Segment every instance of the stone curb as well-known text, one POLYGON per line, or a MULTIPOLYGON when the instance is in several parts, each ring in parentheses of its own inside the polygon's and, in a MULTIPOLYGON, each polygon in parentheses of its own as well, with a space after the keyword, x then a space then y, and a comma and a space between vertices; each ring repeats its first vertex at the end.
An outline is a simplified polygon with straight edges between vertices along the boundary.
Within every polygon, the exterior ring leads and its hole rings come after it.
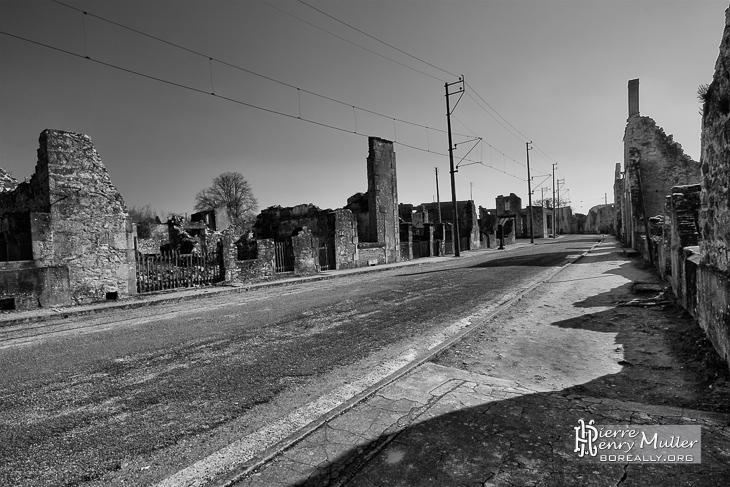
MULTIPOLYGON (((454 256, 445 256, 413 260, 403 262, 343 271, 332 271, 334 274, 320 274, 309 276, 297 277, 233 287, 208 287, 154 295, 148 295, 141 298, 135 298, 112 304, 92 304, 78 307, 60 308, 56 313, 40 312, 26 316, 15 317, 11 315, 4 316, 0 315, 0 329, 24 324, 39 323, 77 317, 88 316, 121 310, 138 309, 150 306, 178 303, 182 301, 195 300, 241 293, 255 290, 309 282, 316 282, 351 275, 377 272, 418 265, 434 264, 451 260, 454 256)), ((511 250, 532 244, 515 244, 504 250, 511 250)), ((480 249, 466 252, 474 252, 491 251, 497 249, 480 249)))
POLYGON ((431 359, 442 351, 484 325, 519 301, 527 294, 556 276, 566 268, 585 256, 606 240, 602 234, 600 240, 589 249, 554 271, 546 278, 532 281, 514 297, 497 307, 479 322, 475 323, 433 348, 424 353, 413 361, 326 413, 321 416, 316 420, 268 448, 255 457, 229 472, 220 475, 205 485, 217 487, 231 487, 252 472, 260 468, 288 449, 294 446, 323 425, 344 414, 366 399, 372 396, 390 384, 400 379, 431 359))

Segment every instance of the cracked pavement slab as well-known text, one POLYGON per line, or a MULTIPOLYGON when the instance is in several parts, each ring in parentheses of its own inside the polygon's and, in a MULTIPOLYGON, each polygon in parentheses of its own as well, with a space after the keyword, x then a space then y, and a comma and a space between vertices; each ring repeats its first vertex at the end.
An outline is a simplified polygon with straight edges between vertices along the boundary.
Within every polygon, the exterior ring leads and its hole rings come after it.
POLYGON ((464 338, 431 363, 423 364, 325 425, 234 485, 241 486, 463 486, 639 486, 668 485, 725 486, 730 476, 730 412, 722 378, 701 379, 701 363, 673 347, 689 335, 669 333, 677 317, 671 309, 618 308, 617 303, 630 297, 630 281, 642 273, 628 266, 626 258, 616 258, 617 248, 606 245, 594 260, 586 259, 587 265, 569 267, 546 292, 525 300, 498 323, 489 324, 464 338), (575 453, 575 427, 580 419, 594 419, 597 425, 700 425, 702 430, 702 464, 601 463, 589 461, 575 453))
POLYGON ((552 392, 536 392, 502 379, 427 363, 338 418, 333 420, 278 457, 259 471, 235 485, 242 486, 320 486, 477 485, 484 486, 529 485, 579 486, 592 485, 658 485, 662 478, 666 485, 723 485, 730 476, 730 415, 670 407, 650 407, 651 413, 636 410, 642 404, 552 392), (573 428, 586 414, 602 424, 667 424, 702 425, 702 465, 598 464, 579 459, 574 450, 573 428))

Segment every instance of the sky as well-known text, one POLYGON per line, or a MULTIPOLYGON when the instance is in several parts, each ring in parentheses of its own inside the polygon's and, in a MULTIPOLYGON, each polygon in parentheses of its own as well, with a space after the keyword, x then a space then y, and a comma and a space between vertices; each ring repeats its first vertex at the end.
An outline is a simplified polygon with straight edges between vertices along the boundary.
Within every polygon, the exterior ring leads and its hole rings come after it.
POLYGON ((695 159, 699 161, 701 124, 697 88, 711 81, 729 3, 719 1, 397 0, 227 0, 0 0, 0 165, 21 181, 33 174, 39 133, 48 128, 88 134, 128 207, 150 206, 162 215, 193 212, 194 196, 222 172, 240 171, 250 183, 261 208, 311 203, 323 208, 341 208, 354 193, 367 191, 367 135, 395 141, 399 202, 417 204, 435 201, 437 167, 441 201, 451 201, 449 170, 445 85, 465 78, 464 96, 450 95, 455 151, 457 200, 474 199, 476 205, 494 209, 496 196, 516 193, 527 206, 526 142, 533 142, 529 153, 535 199, 551 195, 553 164, 562 197, 580 214, 605 201, 612 204, 615 163, 622 162, 628 80, 640 78, 640 114, 651 117, 695 159))

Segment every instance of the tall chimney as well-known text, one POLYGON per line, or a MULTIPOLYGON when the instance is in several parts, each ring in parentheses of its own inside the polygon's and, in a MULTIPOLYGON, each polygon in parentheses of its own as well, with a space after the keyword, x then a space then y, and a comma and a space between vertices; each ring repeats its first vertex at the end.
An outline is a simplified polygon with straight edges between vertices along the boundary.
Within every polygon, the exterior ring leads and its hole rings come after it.
POLYGON ((639 78, 628 81, 628 97, 629 117, 639 114, 639 78))

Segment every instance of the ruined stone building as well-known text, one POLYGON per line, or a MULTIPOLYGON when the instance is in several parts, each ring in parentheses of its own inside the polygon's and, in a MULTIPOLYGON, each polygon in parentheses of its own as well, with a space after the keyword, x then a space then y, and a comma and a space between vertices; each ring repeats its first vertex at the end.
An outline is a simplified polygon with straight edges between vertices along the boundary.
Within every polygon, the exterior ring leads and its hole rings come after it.
POLYGON ((605 204, 592 207, 588 212, 584 230, 586 233, 597 234, 615 234, 615 204, 605 204))
POLYGON ((358 267, 358 245, 357 224, 351 211, 346 209, 323 210, 312 204, 303 204, 285 208, 276 206, 265 209, 258 215, 253 230, 256 239, 270 239, 276 242, 283 242, 295 239, 312 239, 311 245, 317 249, 317 258, 308 265, 306 270, 301 266, 294 271, 298 274, 314 273, 318 268, 345 269, 358 267))
POLYGON ((397 183, 395 154, 392 142, 370 136, 368 143, 367 171, 368 177, 368 190, 364 193, 358 193, 351 197, 344 208, 323 210, 312 204, 304 204, 291 207, 274 206, 264 210, 259 214, 253 227, 253 234, 233 241, 228 236, 223 244, 228 262, 226 274, 228 279, 241 279, 246 280, 267 278, 278 272, 292 272, 297 275, 306 275, 329 269, 345 269, 400 261, 400 222, 398 216, 397 183))
POLYGON ((616 209, 621 214, 617 218, 621 226, 617 231, 624 244, 637 250, 649 261, 651 241, 646 239, 649 232, 649 218, 664 215, 666 195, 671 193, 674 186, 700 183, 700 165, 684 153, 681 146, 649 117, 641 116, 639 112, 639 79, 629 81, 629 114, 624 136, 624 161, 623 172, 618 172, 615 183, 616 209))
POLYGON ((502 224, 504 228, 511 229, 511 232, 505 233, 506 243, 513 243, 515 238, 530 238, 530 213, 532 217, 532 231, 535 238, 544 238, 551 234, 553 225, 553 214, 562 215, 560 219, 556 218, 556 227, 563 229, 563 233, 572 233, 572 211, 570 207, 560 208, 556 213, 550 208, 533 205, 531 213, 529 205, 522 209, 522 199, 513 193, 508 196, 501 195, 496 197, 496 212, 497 220, 494 225, 502 224))
POLYGON ((727 136, 730 132, 730 8, 726 12, 725 27, 712 81, 704 97, 701 146, 701 190, 699 196, 700 208, 697 224, 700 236, 696 284, 696 292, 687 296, 690 306, 695 299, 695 316, 719 353, 730 364, 730 141, 727 136))
POLYGON ((113 299, 135 293, 134 234, 123 199, 111 182, 109 175, 89 137, 84 135, 56 130, 45 130, 40 134, 37 164, 32 178, 13 187, 6 182, 0 196, 0 302, 5 308, 16 309, 86 303, 98 300, 113 299))
POLYGON ((359 245, 359 251, 366 254, 366 258, 360 257, 360 260, 370 261, 374 259, 379 261, 381 250, 384 256, 384 263, 398 262, 400 258, 400 225, 398 205, 396 166, 396 160, 392 142, 387 140, 374 137, 368 137, 369 151, 367 162, 368 192, 367 190, 368 209, 367 230, 362 234, 365 238, 361 239, 359 245))
POLYGON ((615 184, 617 233, 625 244, 641 252, 642 256, 653 263, 660 276, 668 280, 678 301, 699 323, 717 351, 730 364, 730 143, 727 136, 730 130, 730 9, 727 9, 723 36, 712 82, 703 96, 701 159, 699 164, 684 154, 680 146, 648 117, 640 117, 638 107, 638 80, 629 81, 629 114, 624 141, 625 148, 624 171, 617 164, 615 184))
MULTIPOLYGON (((479 225, 479 215, 473 200, 467 200, 465 201, 457 201, 456 207, 457 207, 461 250, 472 250, 481 248, 481 241, 479 225)), ((442 222, 448 224, 445 228, 446 234, 444 237, 440 237, 437 230, 437 238, 443 238, 446 240, 453 240, 450 234, 454 217, 452 201, 440 202, 441 210, 440 208, 442 222)), ((437 222, 439 211, 439 203, 424 203, 420 205, 428 215, 429 221, 437 222)))
POLYGON ((18 182, 9 172, 2 168, 0 168, 0 192, 8 191, 12 191, 18 186, 18 182))

